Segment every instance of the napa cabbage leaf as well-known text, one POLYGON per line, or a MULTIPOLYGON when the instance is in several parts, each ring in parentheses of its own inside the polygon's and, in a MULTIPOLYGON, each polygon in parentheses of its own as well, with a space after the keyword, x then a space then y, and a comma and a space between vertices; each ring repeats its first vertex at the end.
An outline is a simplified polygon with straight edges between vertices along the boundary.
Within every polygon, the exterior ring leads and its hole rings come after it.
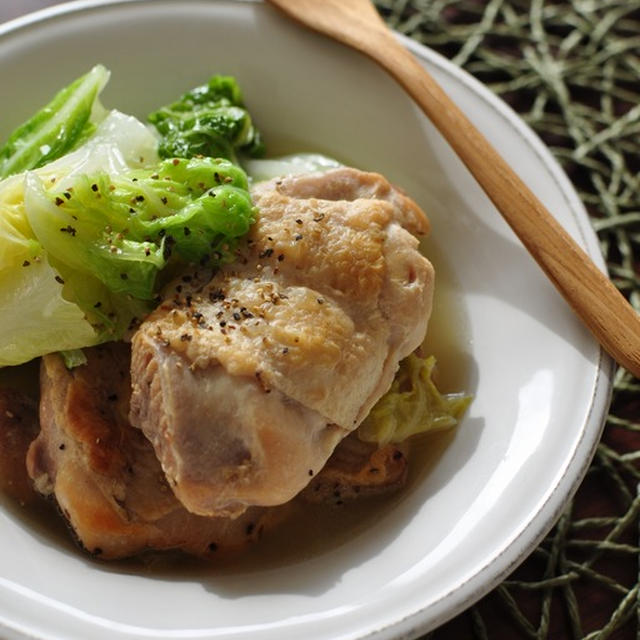
POLYGON ((391 443, 401 442, 413 436, 427 432, 451 428, 458 424, 472 400, 471 396, 461 393, 441 393, 433 381, 433 377, 436 361, 434 357, 421 358, 414 353, 402 361, 390 389, 376 404, 358 429, 358 435, 361 440, 377 443, 381 446, 391 443))
POLYGON ((43 166, 67 153, 78 146, 93 134, 98 124, 103 120, 107 113, 99 100, 99 95, 109 79, 109 72, 103 65, 96 65, 87 73, 59 91, 49 103, 14 131, 0 149, 0 178, 43 166))
POLYGON ((145 123, 114 110, 97 115, 103 108, 96 99, 109 74, 103 67, 97 67, 59 93, 53 101, 10 136, 0 157, 4 180, 0 180, 0 326, 3 338, 0 344, 0 366, 15 365, 51 351, 65 351, 70 362, 82 359, 77 350, 103 341, 119 339, 154 307, 161 273, 195 264, 213 266, 232 259, 237 240, 247 232, 255 217, 245 172, 226 158, 202 156, 161 158, 158 152, 160 135, 145 123))
POLYGON ((260 156, 264 150, 264 145, 248 111, 245 107, 241 90, 234 78, 229 76, 217 75, 211 77, 207 84, 199 86, 184 94, 176 101, 149 114, 148 119, 160 134, 159 154, 165 158, 175 157, 190 158, 195 156, 224 157, 237 163, 239 153, 251 156, 260 156))

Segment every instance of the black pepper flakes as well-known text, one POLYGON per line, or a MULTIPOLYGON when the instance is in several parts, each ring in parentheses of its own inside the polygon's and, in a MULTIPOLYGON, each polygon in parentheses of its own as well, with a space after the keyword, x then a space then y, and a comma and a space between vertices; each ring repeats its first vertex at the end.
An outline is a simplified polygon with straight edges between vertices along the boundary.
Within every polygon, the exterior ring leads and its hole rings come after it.
POLYGON ((212 302, 221 301, 225 299, 225 295, 222 289, 215 289, 209 293, 209 300, 212 302))

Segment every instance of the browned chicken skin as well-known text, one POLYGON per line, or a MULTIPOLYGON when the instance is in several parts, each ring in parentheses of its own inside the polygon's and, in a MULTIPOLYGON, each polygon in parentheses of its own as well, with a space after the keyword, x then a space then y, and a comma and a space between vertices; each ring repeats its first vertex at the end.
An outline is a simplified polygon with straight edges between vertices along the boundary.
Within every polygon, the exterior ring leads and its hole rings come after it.
POLYGON ((386 494, 401 488, 406 483, 408 471, 408 443, 389 444, 379 448, 374 444, 361 441, 356 434, 351 434, 340 442, 320 473, 314 477, 300 494, 301 499, 307 502, 340 505, 353 500, 375 495, 386 494))
POLYGON ((153 449, 142 433, 128 424, 130 390, 128 345, 112 343, 86 350, 89 363, 69 371, 59 356, 51 355, 43 357, 41 373, 40 435, 30 446, 27 457, 28 470, 39 493, 54 497, 81 544, 91 553, 105 559, 127 557, 149 549, 159 550, 178 549, 194 554, 203 555, 241 548, 254 539, 269 522, 274 523, 278 514, 259 508, 248 510, 239 519, 207 518, 189 513, 177 500, 169 488, 153 449))
POLYGON ((175 496, 193 513, 211 516, 240 514, 249 507, 283 504, 299 493, 324 466, 337 444, 360 423, 380 396, 389 388, 399 361, 422 343, 431 309, 434 269, 418 251, 415 235, 428 232, 428 220, 416 205, 377 174, 341 168, 324 174, 287 178, 258 185, 252 191, 260 216, 239 252, 238 261, 220 270, 204 287, 185 280, 170 290, 166 300, 144 323, 133 338, 131 422, 150 439, 175 496))
MULTIPOLYGON (((169 488, 152 446, 140 431, 130 426, 127 417, 130 391, 128 345, 113 343, 85 350, 89 362, 69 372, 58 355, 44 356, 41 369, 41 432, 29 447, 38 432, 36 407, 32 401, 13 391, 1 391, 0 406, 5 409, 4 417, 0 416, 0 454, 2 487, 20 502, 33 502, 36 496, 27 473, 27 469, 39 493, 54 498, 82 546, 100 559, 116 559, 135 555, 148 550, 178 550, 197 555, 219 555, 241 549, 284 520, 296 505, 272 508, 252 507, 237 518, 203 517, 189 513, 178 501, 169 488)), ((351 437, 343 440, 329 462, 300 497, 300 501, 335 503, 355 497, 389 492, 402 485, 406 477, 407 461, 399 447, 389 446, 377 451, 370 445, 351 437)))

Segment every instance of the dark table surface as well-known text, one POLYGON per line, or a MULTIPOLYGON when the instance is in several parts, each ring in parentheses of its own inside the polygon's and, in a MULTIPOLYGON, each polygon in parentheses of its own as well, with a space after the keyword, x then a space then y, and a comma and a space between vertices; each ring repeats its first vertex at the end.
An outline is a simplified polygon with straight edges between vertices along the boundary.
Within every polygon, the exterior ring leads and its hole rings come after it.
MULTIPOLYGON (((565 514, 550 536, 507 581, 473 607, 431 634, 430 638, 447 639, 470 638, 509 639, 530 638, 588 638, 592 640, 640 638, 640 624, 638 620, 638 509, 633 513, 633 505, 638 503, 629 489, 630 483, 636 482, 640 447, 640 404, 637 383, 628 379, 618 385, 613 402, 625 402, 616 415, 624 414, 624 420, 637 428, 617 429, 619 418, 610 421, 603 437, 603 443, 593 467, 577 494, 570 514, 565 514), (612 551, 604 545, 595 560, 576 557, 557 543, 576 522, 587 531, 590 525, 597 529, 595 518, 620 516, 620 510, 631 514, 632 523, 615 543, 621 547, 612 551), (600 471, 621 458, 631 476, 624 478, 624 468, 617 479, 627 486, 612 487, 610 469, 604 476, 600 471), (550 572, 549 559, 555 552, 558 560, 550 572), (616 615, 627 622, 615 622, 616 615), (615 494, 622 492, 623 498, 616 499, 615 494)), ((475 3, 437 0, 420 0, 401 2, 390 0, 376 0, 376 4, 391 25, 411 35, 418 19, 432 13, 434 25, 445 19, 482 31, 488 14, 502 3, 479 0, 475 3), (456 22, 456 10, 462 19, 456 22)), ((30 12, 61 3, 56 0, 0 0, 0 23, 30 12)), ((636 41, 636 58, 640 45, 640 3, 607 1, 621 8, 619 19, 628 21, 622 27, 633 30, 629 36, 636 41)), ((421 39, 446 55, 454 53, 450 43, 439 37, 435 26, 419 32, 421 39)), ((574 2, 511 2, 508 7, 525 12, 536 5, 557 12, 574 2)), ((467 55, 465 60, 457 60, 472 72, 483 69, 480 55, 475 60, 467 55)), ((512 107, 519 109, 517 92, 504 91, 502 97, 512 98, 512 107)), ((587 194, 584 198, 591 215, 598 203, 587 194)), ((534 39, 532 33, 521 29, 518 37, 528 43, 534 39)), ((569 170, 569 175, 581 194, 579 173, 573 175, 569 170)), ((640 66, 636 66, 636 82, 640 83, 640 66)), ((521 44, 512 40, 510 45, 521 49, 521 44)), ((640 113, 635 117, 640 133, 640 113)), ((632 256, 637 269, 639 256, 632 256)), ((581 547, 578 540, 572 540, 574 546, 581 547)), ((582 12, 590 9, 583 3, 582 12)))

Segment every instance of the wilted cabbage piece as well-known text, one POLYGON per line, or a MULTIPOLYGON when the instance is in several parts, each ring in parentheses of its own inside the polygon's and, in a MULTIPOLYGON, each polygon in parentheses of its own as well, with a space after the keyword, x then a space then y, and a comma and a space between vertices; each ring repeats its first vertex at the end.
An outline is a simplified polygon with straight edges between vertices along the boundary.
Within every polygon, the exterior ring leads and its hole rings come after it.
POLYGON ((41 256, 24 267, 19 264, 13 269, 0 270, 0 316, 2 320, 2 341, 0 345, 0 366, 20 364, 42 354, 58 349, 74 349, 96 342, 96 333, 90 324, 86 321, 80 308, 62 297, 63 284, 56 280, 57 273, 46 260, 46 256, 41 256))
POLYGON ((207 84, 198 87, 186 93, 177 101, 150 114, 148 119, 156 128, 161 136, 159 151, 161 157, 176 157, 189 158, 199 155, 213 157, 222 157, 236 161, 238 151, 254 156, 263 154, 263 146, 259 133, 253 125, 251 117, 244 105, 242 94, 237 82, 232 77, 216 75, 211 78, 207 84))
POLYGON ((422 359, 413 353, 402 362, 390 389, 375 405, 358 430, 358 437, 365 441, 378 443, 382 446, 392 442, 397 443, 417 434, 453 427, 459 422, 471 401, 471 396, 459 393, 449 394, 440 393, 433 381, 432 376, 436 362, 433 356, 422 359))
POLYGON ((113 292, 126 294, 145 300, 153 299, 157 272, 164 267, 173 251, 187 264, 205 261, 215 263, 228 258, 233 240, 247 232, 253 220, 253 209, 247 189, 246 175, 238 167, 223 159, 195 158, 166 160, 149 169, 134 169, 113 175, 107 173, 81 174, 66 182, 63 188, 48 187, 35 173, 28 173, 25 179, 25 201, 27 218, 38 239, 57 264, 96 277, 113 292))
POLYGON ((245 172, 227 159, 206 157, 159 159, 157 134, 133 117, 114 111, 94 117, 102 108, 96 99, 109 74, 103 67, 96 67, 88 74, 77 80, 10 137, 3 149, 3 172, 30 169, 0 181, 0 312, 3 339, 0 343, 0 366, 17 364, 52 351, 66 351, 74 361, 74 350, 103 341, 118 339, 152 308, 160 271, 171 265, 220 263, 230 259, 236 240, 247 232, 255 217, 245 172))
POLYGON ((97 65, 92 70, 57 93, 53 100, 11 134, 7 141, 0 149, 0 178, 43 166, 67 153, 78 146, 94 132, 98 123, 105 117, 106 111, 98 101, 98 96, 108 80, 110 74, 104 66, 97 65))

